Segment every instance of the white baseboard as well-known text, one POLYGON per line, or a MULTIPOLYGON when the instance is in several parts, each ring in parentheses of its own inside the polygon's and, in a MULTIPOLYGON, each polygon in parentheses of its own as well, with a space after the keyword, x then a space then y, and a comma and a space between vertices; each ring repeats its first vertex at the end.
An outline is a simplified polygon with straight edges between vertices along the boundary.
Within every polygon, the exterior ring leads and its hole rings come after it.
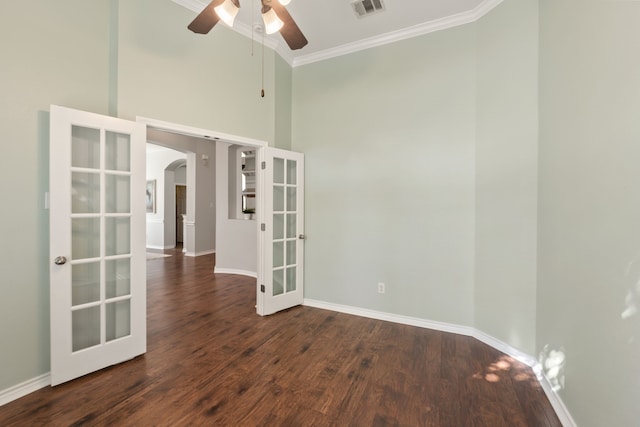
POLYGON ((195 257, 212 254, 216 253, 216 251, 214 250, 206 250, 208 251, 194 252, 184 252, 184 256, 195 257))
POLYGON ((235 274, 247 276, 255 278, 257 278, 257 274, 255 271, 251 271, 236 269, 220 268, 216 266, 214 269, 214 273, 225 274, 235 274))
POLYGON ((146 245, 146 249, 150 249, 159 250, 170 249, 168 248, 163 247, 165 246, 152 245, 146 245))
POLYGON ((552 387, 543 372, 542 368, 536 358, 497 339, 481 331, 471 327, 406 316, 349 306, 308 299, 304 299, 303 305, 318 308, 364 317, 424 328, 474 337, 480 341, 498 350, 531 367, 538 378, 541 386, 564 427, 578 427, 558 394, 552 387))
POLYGON ((8 403, 40 389, 49 386, 51 383, 49 372, 11 387, 5 390, 0 391, 0 406, 4 405, 8 403))

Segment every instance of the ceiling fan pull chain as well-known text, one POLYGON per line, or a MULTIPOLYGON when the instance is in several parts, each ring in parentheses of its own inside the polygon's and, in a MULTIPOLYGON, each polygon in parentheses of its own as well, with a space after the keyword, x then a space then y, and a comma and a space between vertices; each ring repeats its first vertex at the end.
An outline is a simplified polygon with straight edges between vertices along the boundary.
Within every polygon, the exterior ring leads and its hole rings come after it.
POLYGON ((261 92, 261 96, 263 99, 265 95, 264 84, 264 49, 265 37, 265 33, 263 30, 262 37, 262 56, 261 77, 261 87, 262 85, 261 92))

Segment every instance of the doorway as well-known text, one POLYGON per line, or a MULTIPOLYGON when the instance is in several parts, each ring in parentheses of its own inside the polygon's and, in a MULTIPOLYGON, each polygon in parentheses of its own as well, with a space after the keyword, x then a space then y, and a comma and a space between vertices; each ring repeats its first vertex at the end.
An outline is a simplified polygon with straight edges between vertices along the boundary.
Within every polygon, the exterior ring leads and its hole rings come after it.
POLYGON ((176 230, 176 246, 182 246, 184 242, 184 218, 187 212, 187 185, 182 185, 176 184, 175 188, 175 192, 176 230))

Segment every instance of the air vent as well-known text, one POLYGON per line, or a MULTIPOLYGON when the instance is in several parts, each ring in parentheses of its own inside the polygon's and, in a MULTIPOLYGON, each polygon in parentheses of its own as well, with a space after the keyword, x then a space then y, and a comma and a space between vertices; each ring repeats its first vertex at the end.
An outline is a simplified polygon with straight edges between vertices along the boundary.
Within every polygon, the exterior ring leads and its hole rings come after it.
POLYGON ((359 0, 351 3, 351 5, 358 18, 366 16, 379 12, 384 11, 384 6, 381 0, 359 0))

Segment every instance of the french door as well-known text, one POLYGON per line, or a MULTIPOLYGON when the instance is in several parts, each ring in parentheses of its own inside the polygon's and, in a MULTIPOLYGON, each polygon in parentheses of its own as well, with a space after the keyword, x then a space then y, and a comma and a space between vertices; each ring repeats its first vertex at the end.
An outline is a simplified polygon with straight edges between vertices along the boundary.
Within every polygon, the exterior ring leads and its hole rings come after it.
POLYGON ((257 294, 257 312, 261 315, 268 315, 303 303, 304 233, 304 154, 268 147, 261 149, 261 163, 260 180, 262 199, 260 217, 260 238, 259 269, 260 273, 257 294))
POLYGON ((51 383, 55 385, 120 362, 128 360, 146 351, 146 296, 145 211, 145 150, 146 128, 142 124, 51 105, 50 124, 50 263, 51 383))

